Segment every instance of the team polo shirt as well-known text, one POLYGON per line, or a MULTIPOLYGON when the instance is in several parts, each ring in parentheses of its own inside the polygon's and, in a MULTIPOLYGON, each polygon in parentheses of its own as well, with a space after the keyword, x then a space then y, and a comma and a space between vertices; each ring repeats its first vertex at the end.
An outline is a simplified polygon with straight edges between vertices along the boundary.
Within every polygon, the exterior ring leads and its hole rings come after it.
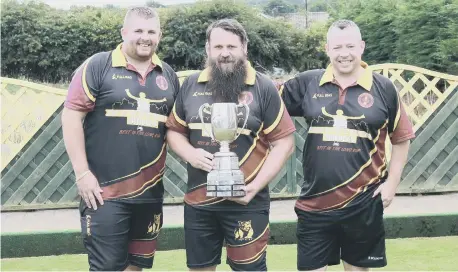
MULTIPOLYGON (((269 154, 269 143, 282 138, 294 132, 295 127, 283 103, 275 86, 270 79, 254 70, 248 63, 248 67, 245 85, 246 89, 239 95, 239 102, 248 104, 250 110, 246 128, 242 129, 245 115, 245 111, 242 107, 239 111, 238 125, 241 135, 230 144, 231 151, 237 153, 240 168, 244 175, 246 185, 252 181, 260 170, 269 154)), ((204 126, 210 127, 209 114, 204 112, 203 118, 206 125, 202 125, 198 112, 201 105, 206 103, 213 104, 212 92, 207 90, 207 84, 209 77, 209 70, 205 68, 202 72, 191 75, 184 81, 167 124, 168 128, 184 135, 188 138, 191 145, 196 148, 201 148, 213 154, 219 151, 220 146, 217 142, 213 142, 209 134, 205 131, 204 126)), ((189 162, 187 168, 188 177, 187 192, 184 199, 187 204, 203 209, 216 210, 255 210, 268 209, 270 201, 268 186, 261 190, 252 200, 249 204, 245 206, 222 198, 212 197, 206 197, 207 172, 203 170, 194 168, 189 162)))
POLYGON ((385 150, 385 140, 389 136, 392 143, 396 144, 414 138, 414 133, 394 85, 389 79, 368 69, 367 64, 363 63, 364 71, 356 83, 344 90, 340 86, 334 78, 331 65, 326 69, 306 71, 297 75, 285 83, 280 90, 285 105, 291 116, 304 117, 308 127, 304 145, 302 162, 303 170, 303 182, 300 195, 296 203, 296 207, 305 211, 335 211, 340 209, 363 204, 371 199, 373 193, 377 186, 386 179, 388 174, 385 150))
POLYGON ((84 123, 84 130, 87 159, 90 169, 96 177, 103 191, 102 197, 107 200, 115 200, 125 202, 158 202, 163 200, 164 188, 162 182, 165 166, 165 161, 167 152, 165 139, 166 129, 165 123, 171 111, 179 86, 178 78, 170 66, 160 60, 155 53, 152 57, 151 63, 145 75, 141 75, 134 67, 128 63, 119 45, 115 50, 96 54, 89 58, 76 72, 69 87, 67 98, 64 105, 70 109, 87 113, 84 123))

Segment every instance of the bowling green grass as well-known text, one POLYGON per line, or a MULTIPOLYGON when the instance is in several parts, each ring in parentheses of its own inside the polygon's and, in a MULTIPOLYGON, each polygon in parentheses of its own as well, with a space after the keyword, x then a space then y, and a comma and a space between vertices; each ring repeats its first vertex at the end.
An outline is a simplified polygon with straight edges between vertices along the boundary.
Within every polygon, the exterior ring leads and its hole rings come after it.
MULTIPOLYGON (((373 270, 398 271, 457 271, 458 267, 458 236, 450 237, 426 238, 418 238, 387 240, 387 246, 388 266, 382 269, 375 269, 373 270)), ((64 255, 60 256, 40 257, 12 259, 1 259, 1 271, 78 271, 88 270, 87 260, 86 255, 64 255)), ((270 245, 267 252, 268 270, 273 271, 292 271, 296 270, 296 245, 270 245)), ((156 253, 155 262, 153 269, 143 271, 183 271, 187 270, 185 262, 185 250, 174 250, 172 251, 160 251, 156 253)), ((222 271, 228 271, 231 269, 225 263, 224 257, 222 261, 223 264, 218 266, 217 270, 222 271)), ((343 265, 331 266, 328 270, 334 271, 343 269, 343 265)), ((221 256, 225 256, 225 250, 221 256)))

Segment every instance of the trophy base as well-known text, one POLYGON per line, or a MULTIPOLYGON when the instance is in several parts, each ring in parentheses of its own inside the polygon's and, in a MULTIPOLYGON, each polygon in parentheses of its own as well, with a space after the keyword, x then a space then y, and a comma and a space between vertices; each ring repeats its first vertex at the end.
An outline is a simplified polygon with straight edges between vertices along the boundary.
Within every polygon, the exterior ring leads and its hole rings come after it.
POLYGON ((246 195, 245 188, 244 174, 239 168, 238 162, 239 164, 238 158, 236 154, 232 152, 216 152, 215 157, 216 169, 208 173, 207 180, 207 197, 242 197, 246 195))

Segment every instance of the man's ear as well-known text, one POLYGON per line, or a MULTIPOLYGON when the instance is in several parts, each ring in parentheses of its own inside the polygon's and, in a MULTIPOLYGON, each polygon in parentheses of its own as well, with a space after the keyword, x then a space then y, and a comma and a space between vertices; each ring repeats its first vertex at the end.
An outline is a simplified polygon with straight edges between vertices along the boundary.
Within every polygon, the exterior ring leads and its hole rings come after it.
POLYGON ((365 48, 365 41, 362 40, 361 43, 361 56, 364 52, 365 48))
POLYGON ((330 57, 329 52, 329 46, 326 42, 325 47, 325 51, 328 57, 330 57))
POLYGON ((127 30, 123 27, 122 29, 121 27, 120 33, 124 42, 125 39, 126 34, 127 36, 127 30))

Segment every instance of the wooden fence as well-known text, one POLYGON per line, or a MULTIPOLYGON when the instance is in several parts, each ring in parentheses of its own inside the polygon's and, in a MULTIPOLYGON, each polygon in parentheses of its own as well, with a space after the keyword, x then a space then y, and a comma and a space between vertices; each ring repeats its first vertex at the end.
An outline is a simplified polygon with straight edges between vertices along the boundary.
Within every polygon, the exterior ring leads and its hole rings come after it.
MULTIPOLYGON (((36 209, 54 207, 75 207, 79 198, 75 184, 75 177, 63 143, 60 116, 66 91, 28 82, 2 77, 1 91, 2 137, 2 161, 1 200, 2 210, 27 209, 36 209)), ((407 164, 397 193, 418 193, 458 191, 458 76, 447 75, 412 66, 396 64, 382 64, 371 66, 374 71, 381 73, 390 78, 397 86, 409 116, 414 125, 417 137, 412 143, 407 164)), ((270 186, 272 198, 297 196, 303 177, 301 161, 303 145, 308 127, 302 118, 294 118, 297 131, 295 135, 296 145, 294 153, 270 186)), ((167 158, 165 176, 163 180, 166 192, 166 202, 181 202, 186 188, 187 175, 185 163, 170 150, 167 158)), ((185 78, 189 71, 179 72, 180 82, 185 78)))

